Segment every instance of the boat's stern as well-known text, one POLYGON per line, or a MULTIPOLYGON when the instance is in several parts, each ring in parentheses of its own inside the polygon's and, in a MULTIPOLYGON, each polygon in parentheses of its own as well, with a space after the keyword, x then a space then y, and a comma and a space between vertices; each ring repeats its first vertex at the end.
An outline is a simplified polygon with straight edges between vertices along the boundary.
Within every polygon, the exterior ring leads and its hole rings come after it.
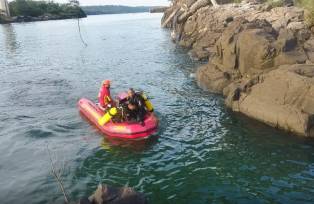
POLYGON ((81 113, 89 120, 93 123, 98 126, 98 121, 103 115, 104 114, 96 104, 89 100, 84 98, 83 98, 78 101, 78 107, 81 113))

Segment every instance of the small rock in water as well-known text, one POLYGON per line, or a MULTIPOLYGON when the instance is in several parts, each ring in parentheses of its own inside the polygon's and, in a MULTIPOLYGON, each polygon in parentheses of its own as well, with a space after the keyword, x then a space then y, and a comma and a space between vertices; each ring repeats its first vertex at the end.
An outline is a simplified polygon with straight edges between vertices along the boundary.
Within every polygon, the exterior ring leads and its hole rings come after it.
POLYGON ((148 202, 144 194, 136 192, 132 188, 126 187, 118 188, 100 184, 94 194, 88 198, 82 198, 79 202, 79 204, 147 204, 148 202))
POLYGON ((190 73, 190 78, 195 78, 196 76, 196 74, 194 73, 190 73))

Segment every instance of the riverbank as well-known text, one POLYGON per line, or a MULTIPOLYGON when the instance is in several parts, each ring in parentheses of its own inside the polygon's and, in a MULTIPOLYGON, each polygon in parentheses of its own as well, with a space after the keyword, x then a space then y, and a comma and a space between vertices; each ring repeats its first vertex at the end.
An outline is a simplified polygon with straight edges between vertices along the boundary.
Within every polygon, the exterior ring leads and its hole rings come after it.
POLYGON ((99 5, 97 6, 85 6, 81 7, 86 14, 89 15, 94 15, 113 14, 117 14, 136 13, 143 13, 147 12, 154 13, 162 13, 169 7, 165 6, 138 6, 134 7, 130 6, 114 5, 99 5))
POLYGON ((15 0, 9 3, 9 8, 11 17, 4 16, 0 16, 0 24, 13 23, 39 21, 58 20, 78 18, 83 18, 87 17, 86 14, 78 4, 80 3, 76 2, 62 4, 51 2, 39 1, 27 0, 23 0, 19 1, 15 0))
POLYGON ((82 8, 84 12, 88 15, 94 15, 113 14, 134 13, 138 13, 149 12, 150 7, 148 6, 139 6, 135 7, 118 5, 99 5, 97 6, 83 6, 82 8))
POLYGON ((197 71, 196 75, 199 86, 214 93, 219 93, 224 96, 226 105, 235 112, 239 112, 277 128, 305 136, 314 137, 314 131, 314 28, 306 22, 308 11, 298 7, 291 6, 291 2, 281 7, 250 1, 238 4, 227 4, 214 7, 209 5, 208 1, 198 0, 191 1, 177 0, 164 14, 161 25, 172 30, 171 34, 172 40, 182 46, 190 49, 189 53, 192 58, 198 60, 208 60, 207 64, 200 67, 197 71))
MULTIPOLYGON (((47 16, 47 15, 45 16, 34 17, 30 16, 17 16, 10 18, 8 18, 0 20, 0 24, 16 23, 29 22, 44 21, 55 20, 59 20, 72 19, 79 18, 76 16, 59 16, 55 15, 47 16)), ((81 18, 85 18, 86 16, 84 17, 78 17, 81 18)))

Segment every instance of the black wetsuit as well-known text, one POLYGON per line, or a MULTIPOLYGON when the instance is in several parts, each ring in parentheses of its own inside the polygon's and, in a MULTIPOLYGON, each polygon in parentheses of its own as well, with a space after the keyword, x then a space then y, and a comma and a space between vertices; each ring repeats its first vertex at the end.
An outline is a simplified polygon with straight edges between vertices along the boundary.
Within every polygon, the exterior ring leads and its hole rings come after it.
POLYGON ((134 105, 136 108, 133 110, 128 109, 129 113, 129 119, 132 120, 136 120, 138 122, 143 122, 146 112, 145 106, 145 102, 141 95, 136 93, 133 97, 128 98, 128 104, 134 105))

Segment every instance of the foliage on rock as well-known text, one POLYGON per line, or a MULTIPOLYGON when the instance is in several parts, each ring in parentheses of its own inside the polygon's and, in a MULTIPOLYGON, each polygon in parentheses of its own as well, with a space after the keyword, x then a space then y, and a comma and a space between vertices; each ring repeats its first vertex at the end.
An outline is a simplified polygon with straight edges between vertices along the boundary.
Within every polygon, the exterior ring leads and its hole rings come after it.
POLYGON ((301 7, 306 9, 307 11, 305 16, 305 20, 309 26, 314 26, 314 4, 313 0, 297 0, 297 5, 301 7))
POLYGON ((274 8, 275 7, 280 7, 284 6, 284 1, 282 0, 267 0, 267 3, 274 8))

